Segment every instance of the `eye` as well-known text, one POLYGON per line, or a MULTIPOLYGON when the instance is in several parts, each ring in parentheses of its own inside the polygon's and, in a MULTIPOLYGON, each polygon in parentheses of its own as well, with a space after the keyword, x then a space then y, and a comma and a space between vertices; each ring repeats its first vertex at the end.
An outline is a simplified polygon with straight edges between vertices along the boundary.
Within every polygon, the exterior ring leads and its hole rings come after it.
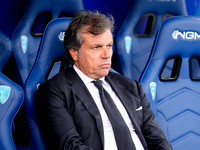
POLYGON ((112 46, 112 44, 107 45, 107 48, 111 48, 112 46))
POLYGON ((96 46, 94 47, 91 48, 93 49, 97 49, 99 47, 96 46))

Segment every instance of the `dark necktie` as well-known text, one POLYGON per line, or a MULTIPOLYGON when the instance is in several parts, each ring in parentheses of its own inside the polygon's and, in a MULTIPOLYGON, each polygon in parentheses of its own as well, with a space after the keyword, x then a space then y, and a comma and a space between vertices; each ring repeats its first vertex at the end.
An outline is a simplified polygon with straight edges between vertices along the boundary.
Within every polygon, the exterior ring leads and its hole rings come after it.
POLYGON ((132 139, 129 128, 127 126, 122 116, 112 99, 108 92, 104 89, 102 85, 102 81, 100 80, 96 80, 98 81, 93 81, 94 84, 99 90, 100 97, 104 108, 106 112, 111 123, 113 129, 116 142, 118 149, 119 150, 135 150, 135 146, 132 139))

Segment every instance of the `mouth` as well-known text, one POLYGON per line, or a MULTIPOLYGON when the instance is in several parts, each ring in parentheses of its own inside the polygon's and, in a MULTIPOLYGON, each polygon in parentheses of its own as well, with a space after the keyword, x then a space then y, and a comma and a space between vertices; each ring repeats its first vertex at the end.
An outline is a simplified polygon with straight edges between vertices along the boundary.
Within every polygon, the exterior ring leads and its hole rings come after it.
POLYGON ((103 63, 105 64, 101 64, 100 67, 105 68, 110 68, 111 64, 109 63, 103 63))

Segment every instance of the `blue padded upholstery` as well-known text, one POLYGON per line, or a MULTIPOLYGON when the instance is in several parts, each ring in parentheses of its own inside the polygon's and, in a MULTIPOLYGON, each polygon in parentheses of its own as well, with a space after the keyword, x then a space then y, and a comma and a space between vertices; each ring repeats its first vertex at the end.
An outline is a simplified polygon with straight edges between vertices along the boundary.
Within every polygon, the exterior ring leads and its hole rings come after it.
MULTIPOLYGON (((200 1, 198 0, 197 1, 195 6, 197 7, 195 7, 193 6, 194 15, 199 16, 200 16, 200 1)), ((189 2, 188 1, 188 3, 189 3, 189 2)), ((192 10, 192 7, 191 8, 192 10)))
POLYGON ((83 9, 83 7, 82 0, 30 0, 27 2, 27 6, 23 16, 20 22, 14 32, 12 38, 12 43, 13 51, 16 62, 17 67, 19 74, 16 75, 17 81, 20 85, 24 85, 27 77, 34 63, 43 31, 47 23, 51 20, 56 18, 65 16, 70 17, 74 14, 79 10, 83 9))
POLYGON ((27 79, 27 81, 25 85, 25 105, 28 123, 30 129, 31 137, 31 148, 34 150, 38 150, 38 149, 42 150, 45 149, 45 143, 39 130, 36 116, 35 107, 35 94, 37 90, 37 86, 41 83, 46 81, 47 80, 46 76, 51 65, 54 60, 58 58, 63 57, 65 52, 63 40, 64 36, 64 33, 69 23, 70 19, 71 18, 59 18, 50 22, 47 26, 44 32, 38 52, 38 54, 34 65, 27 79))
POLYGON ((117 56, 119 60, 119 68, 115 69, 121 73, 126 76, 133 79, 139 80, 142 72, 148 59, 155 36, 158 28, 163 19, 172 15, 187 15, 186 5, 185 4, 185 0, 176 0, 178 1, 170 0, 133 0, 130 6, 129 10, 116 38, 116 48, 117 56), (143 18, 143 20, 139 19, 143 18), (139 22, 141 23, 139 26, 139 22))
POLYGON ((4 67, 8 60, 11 56, 12 54, 11 41, 9 37, 2 32, 0 30, 0 71, 2 71, 3 67, 4 67))
POLYGON ((12 131, 12 126, 13 120, 15 116, 19 110, 21 106, 24 99, 24 94, 22 89, 20 86, 13 82, 0 72, 0 149, 3 150, 15 150, 16 148, 13 140, 12 131))
POLYGON ((163 130, 166 136, 172 145, 174 150, 199 150, 200 146, 200 89, 199 91, 200 83, 200 44, 200 18, 192 16, 175 16, 177 17, 172 17, 163 22, 157 33, 149 61, 148 62, 140 81, 143 87, 148 99, 151 103, 151 107, 155 113, 156 119, 159 125, 163 130))

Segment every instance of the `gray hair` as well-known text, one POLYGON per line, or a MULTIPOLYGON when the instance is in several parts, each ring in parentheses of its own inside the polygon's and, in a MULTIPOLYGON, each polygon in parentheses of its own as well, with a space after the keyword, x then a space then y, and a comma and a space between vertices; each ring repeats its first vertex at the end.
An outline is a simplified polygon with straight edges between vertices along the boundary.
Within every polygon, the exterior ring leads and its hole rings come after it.
POLYGON ((107 15, 102 14, 97 11, 94 11, 82 10, 77 12, 70 22, 69 26, 68 27, 65 32, 64 42, 65 54, 66 59, 72 64, 74 63, 74 61, 70 53, 69 54, 69 49, 72 48, 78 50, 79 50, 82 44, 83 40, 80 34, 83 29, 86 29, 86 33, 87 32, 93 35, 99 35, 103 33, 106 29, 110 29, 111 33, 113 33, 114 29, 114 20, 113 16, 109 14, 107 15))

